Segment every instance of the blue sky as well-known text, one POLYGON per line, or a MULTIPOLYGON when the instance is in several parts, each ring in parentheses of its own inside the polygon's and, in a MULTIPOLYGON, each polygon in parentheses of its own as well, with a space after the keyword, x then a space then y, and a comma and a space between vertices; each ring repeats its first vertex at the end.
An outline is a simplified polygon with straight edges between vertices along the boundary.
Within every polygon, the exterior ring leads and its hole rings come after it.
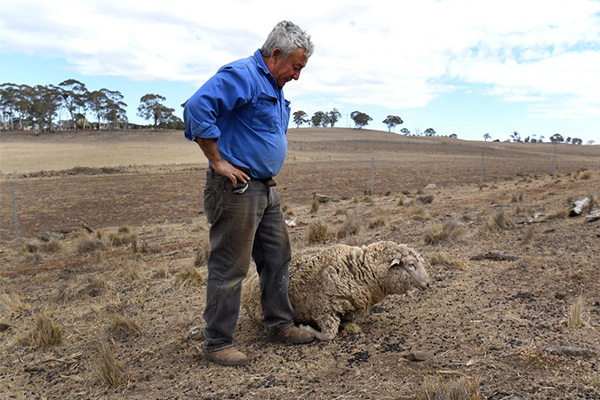
POLYGON ((374 118, 368 128, 387 130, 381 122, 388 114, 399 115, 408 129, 412 132, 433 128, 441 135, 457 134, 460 139, 481 140, 484 133, 505 141, 514 130, 524 137, 535 135, 547 138, 556 132, 600 144, 600 0, 477 0, 365 1, 293 2, 242 0, 214 2, 163 1, 103 0, 72 1, 4 0, 0 11, 0 81, 24 84, 57 84, 70 77, 84 82, 90 91, 102 88, 121 91, 128 106, 128 118, 133 122, 144 122, 135 114, 141 96, 150 92, 166 96, 166 103, 181 117, 181 104, 224 63, 248 56, 260 47, 275 23, 285 18, 294 21, 311 34, 316 49, 299 81, 286 84, 286 97, 292 101, 292 111, 302 110, 309 114, 336 108, 344 115, 338 126, 347 126, 348 114, 358 109, 374 118))

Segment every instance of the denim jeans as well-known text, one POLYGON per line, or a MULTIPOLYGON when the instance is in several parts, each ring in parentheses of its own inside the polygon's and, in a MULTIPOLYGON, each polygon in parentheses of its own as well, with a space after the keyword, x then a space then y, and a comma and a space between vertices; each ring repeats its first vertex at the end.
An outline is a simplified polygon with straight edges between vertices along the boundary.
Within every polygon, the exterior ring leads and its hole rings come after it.
POLYGON ((248 273, 251 257, 254 258, 259 276, 263 314, 263 324, 270 335, 278 334, 293 324, 293 312, 288 295, 289 269, 291 258, 291 246, 278 194, 275 189, 258 180, 250 180, 247 190, 243 193, 236 193, 230 180, 215 173, 210 167, 207 172, 207 177, 204 198, 205 213, 211 226, 209 232, 211 251, 208 262, 207 294, 205 312, 204 349, 210 352, 233 346, 234 334, 240 308, 242 281, 248 273))

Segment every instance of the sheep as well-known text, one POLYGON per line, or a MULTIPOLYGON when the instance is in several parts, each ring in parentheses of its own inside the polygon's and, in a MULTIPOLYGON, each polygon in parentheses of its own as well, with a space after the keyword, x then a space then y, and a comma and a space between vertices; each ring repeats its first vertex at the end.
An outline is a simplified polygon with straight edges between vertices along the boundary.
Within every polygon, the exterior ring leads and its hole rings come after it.
MULTIPOLYGON (((413 285, 423 290, 429 287, 429 276, 425 268, 425 262, 421 255, 406 245, 388 241, 383 241, 360 247, 337 244, 320 250, 308 249, 297 254, 290 266, 289 289, 289 297, 295 313, 295 323, 301 323, 300 327, 315 334, 316 338, 323 341, 333 339, 337 334, 342 321, 350 321, 384 299, 389 294, 405 294, 413 285), (315 324, 321 331, 317 331, 308 324, 315 324)), ((248 277, 243 285, 242 304, 251 318, 260 321, 262 317, 260 302, 259 278, 256 273, 248 277)))

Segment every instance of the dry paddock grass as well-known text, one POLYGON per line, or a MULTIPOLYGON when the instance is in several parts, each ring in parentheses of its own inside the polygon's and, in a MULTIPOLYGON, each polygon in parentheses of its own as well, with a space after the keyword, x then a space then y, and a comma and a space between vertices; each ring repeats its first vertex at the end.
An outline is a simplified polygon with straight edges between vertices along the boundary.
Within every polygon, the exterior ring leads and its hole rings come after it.
MULTIPOLYGON (((596 211, 600 198, 600 175, 597 149, 564 147, 557 178, 548 175, 552 168, 543 162, 553 150, 499 143, 503 150, 490 150, 488 177, 483 188, 478 188, 481 149, 493 144, 418 138, 396 138, 370 131, 371 138, 352 130, 340 141, 341 130, 300 130, 290 134, 290 157, 278 185, 287 216, 298 224, 289 230, 294 249, 338 243, 360 245, 379 240, 394 240, 417 248, 427 260, 434 283, 429 291, 390 297, 371 309, 358 323, 360 329, 346 330, 331 342, 294 346, 268 344, 264 332, 241 311, 235 343, 253 358, 248 366, 227 369, 205 362, 199 350, 201 342, 187 338, 189 330, 201 324, 205 290, 208 225, 203 215, 198 215, 203 165, 156 165, 146 160, 112 173, 2 178, 2 240, 0 257, 0 398, 157 398, 456 399, 600 399, 600 257, 600 222, 586 223, 584 216, 568 218, 569 201, 591 195, 596 211), (7 189, 10 179, 16 185, 23 226, 21 244, 13 244, 7 189), (377 159, 376 190, 374 196, 363 196, 371 155, 377 159), (470 260, 474 256, 488 251, 505 252, 519 257, 514 261, 470 260), (545 350, 552 344, 590 349, 587 355, 552 354, 545 350), (312 192, 327 194, 331 200, 313 208, 312 192), (82 220, 95 231, 90 233, 81 228, 82 220), (429 182, 438 185, 433 189, 423 189, 429 182)), ((173 140, 169 133, 162 140, 173 140)))

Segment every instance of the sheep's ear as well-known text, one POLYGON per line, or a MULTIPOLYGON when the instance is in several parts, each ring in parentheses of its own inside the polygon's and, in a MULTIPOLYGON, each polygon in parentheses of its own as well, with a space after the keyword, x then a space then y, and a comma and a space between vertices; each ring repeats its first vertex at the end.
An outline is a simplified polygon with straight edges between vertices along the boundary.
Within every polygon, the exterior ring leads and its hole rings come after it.
POLYGON ((400 259, 396 258, 392 260, 389 267, 392 268, 398 268, 402 266, 402 263, 400 259))

